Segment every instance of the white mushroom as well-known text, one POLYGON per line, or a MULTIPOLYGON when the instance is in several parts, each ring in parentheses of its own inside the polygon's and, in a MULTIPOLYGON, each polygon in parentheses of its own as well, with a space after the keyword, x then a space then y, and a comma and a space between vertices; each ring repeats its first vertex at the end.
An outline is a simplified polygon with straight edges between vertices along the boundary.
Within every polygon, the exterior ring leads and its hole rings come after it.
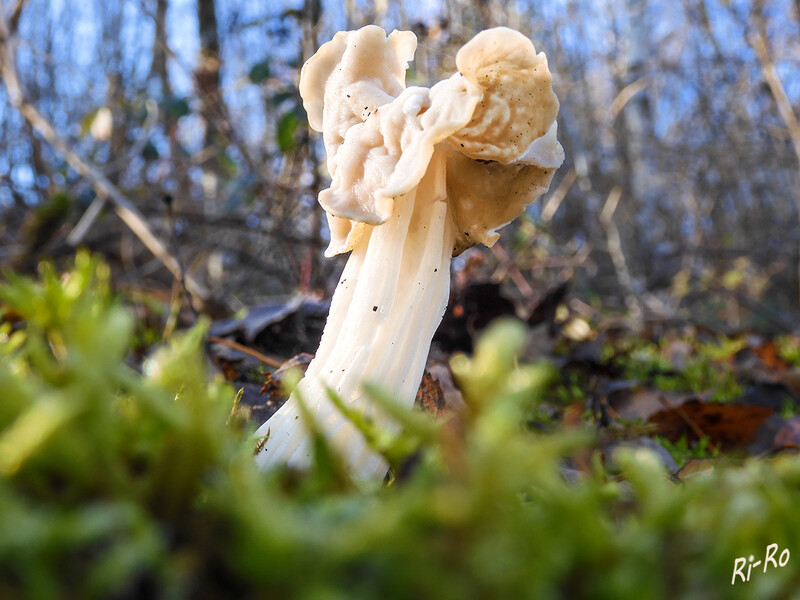
MULTIPOLYGON (((417 45, 413 33, 395 31, 387 37, 380 27, 368 26, 356 31, 338 33, 302 67, 300 89, 311 127, 323 133, 332 183, 318 198, 328 215, 331 237, 326 256, 352 252, 333 297, 321 344, 298 389, 314 420, 358 480, 384 477, 388 465, 370 449, 361 435, 330 401, 325 389, 334 390, 348 406, 362 412, 385 430, 397 427, 388 416, 373 407, 362 390, 362 382, 373 381, 392 394, 398 403, 411 407, 422 376, 431 340, 447 306, 451 257, 479 242, 490 245, 498 239, 497 229, 515 218, 528 204, 548 189, 552 176, 565 157, 556 139, 557 100, 545 57, 521 33, 502 27, 480 33, 456 54, 457 73, 431 88, 404 86, 404 73, 417 45)), ((278 464, 304 469, 311 462, 311 445, 294 395, 255 434, 269 437, 255 459, 263 467, 278 464)))

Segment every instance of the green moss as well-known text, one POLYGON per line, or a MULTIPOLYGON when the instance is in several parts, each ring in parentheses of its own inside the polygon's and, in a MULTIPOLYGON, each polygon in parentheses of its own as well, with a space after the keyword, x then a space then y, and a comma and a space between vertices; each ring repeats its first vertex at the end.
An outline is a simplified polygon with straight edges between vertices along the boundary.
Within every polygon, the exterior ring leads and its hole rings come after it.
POLYGON ((679 468, 685 465, 690 459, 715 458, 720 455, 719 449, 711 444, 709 437, 706 436, 693 442, 689 442, 685 434, 674 443, 662 436, 654 436, 655 440, 669 452, 679 468))
POLYGON ((776 337, 774 341, 778 355, 785 362, 791 367, 800 367, 800 338, 796 335, 785 335, 776 337))
POLYGON ((669 358, 669 341, 649 342, 638 340, 628 340, 620 347, 607 346, 604 350, 605 358, 623 368, 623 378, 653 384, 658 390, 691 393, 708 392, 711 400, 724 402, 736 400, 743 394, 744 390, 727 360, 743 346, 740 340, 721 337, 713 343, 699 343, 692 339, 681 340, 689 349, 689 355, 679 369, 669 358))
POLYGON ((519 324, 504 322, 486 334, 473 357, 455 356, 452 367, 470 409, 458 428, 414 417, 405 420, 407 445, 394 438, 384 445, 395 464, 415 465, 391 483, 363 491, 339 475, 327 477, 323 454, 311 474, 259 473, 253 465, 251 431, 230 415, 236 391, 207 373, 203 351, 204 325, 174 338, 150 357, 140 373, 125 365, 134 329, 133 320, 109 289, 107 268, 84 253, 66 276, 44 267, 37 281, 8 275, 0 287, 0 301, 25 319, 21 324, 0 326, 0 598, 11 600, 27 598, 456 598, 786 598, 800 586, 800 572, 791 560, 786 568, 754 573, 750 582, 730 585, 735 558, 753 553, 761 557, 770 542, 794 551, 800 544, 800 458, 788 456, 774 462, 751 461, 676 485, 666 479, 661 464, 645 449, 615 453, 619 476, 606 473, 595 456, 568 484, 561 472, 565 462, 592 452, 585 431, 534 435, 523 422, 555 377, 550 366, 518 364, 517 353, 526 333, 519 324))

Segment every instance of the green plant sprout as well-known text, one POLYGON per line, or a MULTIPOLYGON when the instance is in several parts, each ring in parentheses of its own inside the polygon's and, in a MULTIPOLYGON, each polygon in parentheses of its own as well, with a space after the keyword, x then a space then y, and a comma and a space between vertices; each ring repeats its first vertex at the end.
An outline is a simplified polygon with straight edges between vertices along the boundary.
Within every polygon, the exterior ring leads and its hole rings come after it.
MULTIPOLYGON (((554 382, 551 367, 526 364, 518 359, 526 331, 518 322, 501 322, 481 336, 473 356, 454 356, 452 366, 468 407, 457 432, 404 409, 402 432, 388 432, 362 420, 361 424, 390 462, 414 466, 392 484, 362 489, 325 471, 324 460, 315 460, 303 478, 284 468, 261 473, 252 460, 252 430, 229 418, 237 392, 206 370, 203 325, 176 336, 150 356, 140 372, 127 364, 134 329, 131 314, 109 288, 108 267, 83 252, 66 274, 42 266, 38 280, 7 274, 0 284, 0 303, 7 318, 0 321, 0 542, 0 596, 5 600, 81 598, 328 598, 553 599, 794 598, 800 585, 793 549, 800 546, 800 460, 797 455, 723 466, 678 485, 667 479, 651 452, 642 448, 615 453, 617 471, 611 476, 597 459, 569 482, 562 473, 564 462, 592 451, 592 436, 585 431, 532 432, 525 427, 525 416, 554 382), (763 552, 777 543, 776 557, 792 554, 782 568, 753 569, 749 581, 730 583, 737 558, 763 552)), ((388 409, 397 409, 383 391, 366 390, 388 409)))

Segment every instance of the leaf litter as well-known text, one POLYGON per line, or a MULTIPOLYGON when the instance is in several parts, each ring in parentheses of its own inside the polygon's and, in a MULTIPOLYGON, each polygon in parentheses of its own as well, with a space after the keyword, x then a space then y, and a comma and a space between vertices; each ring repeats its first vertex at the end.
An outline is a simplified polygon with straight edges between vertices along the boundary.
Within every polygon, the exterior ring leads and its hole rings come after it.
MULTIPOLYGON (((597 433, 597 449, 607 462, 620 447, 646 447, 654 451, 674 479, 681 480, 711 472, 721 456, 737 460, 750 456, 767 457, 800 450, 800 338, 792 335, 771 338, 749 332, 718 332, 703 326, 677 322, 653 322, 638 332, 616 319, 592 321, 574 313, 568 302, 569 283, 558 285, 527 311, 504 296, 500 285, 486 283, 468 284, 456 289, 436 337, 414 408, 457 423, 466 408, 448 362, 455 353, 471 351, 475 338, 496 318, 527 315, 530 336, 523 360, 549 362, 557 367, 558 379, 536 404, 527 422, 532 429, 547 432, 562 428, 593 427, 597 433)), ((213 358, 229 380, 244 390, 240 409, 255 423, 261 424, 285 402, 284 375, 291 369, 304 369, 313 356, 303 351, 313 347, 325 308, 312 298, 292 298, 284 305, 277 303, 251 310, 248 316, 212 324, 212 334, 236 342, 230 346, 215 344, 210 347, 213 358), (231 349, 238 343, 270 356, 290 356, 276 369, 257 363, 250 354, 231 349)))

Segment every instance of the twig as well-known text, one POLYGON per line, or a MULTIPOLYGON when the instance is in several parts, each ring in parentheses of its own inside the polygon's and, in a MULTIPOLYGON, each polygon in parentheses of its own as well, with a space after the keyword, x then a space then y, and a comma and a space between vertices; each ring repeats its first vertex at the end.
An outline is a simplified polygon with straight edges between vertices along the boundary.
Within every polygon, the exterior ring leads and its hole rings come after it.
POLYGON ((557 188, 550 197, 542 210, 541 217, 542 222, 549 223, 552 219, 568 193, 577 178, 577 171, 572 167, 567 173, 557 188))
POLYGON ((606 230, 609 253, 617 274, 618 281, 623 289, 626 305, 633 319, 638 323, 642 323, 642 310, 633 288, 633 281, 622 249, 619 231, 612 218, 623 192, 619 186, 615 186, 610 192, 600 216, 600 220, 606 230))
MULTIPOLYGON (((800 167, 800 124, 794 112, 790 101, 785 91, 784 87, 769 53, 765 40, 760 33, 755 33, 750 38, 750 42, 755 52, 759 62, 765 79, 778 108, 779 113, 789 133, 795 153, 799 169, 800 167)), ((800 195, 796 191, 794 195, 796 209, 800 220, 800 195)), ((800 246, 797 253, 800 254, 800 246)), ((800 274, 800 265, 798 269, 800 274)))
POLYGON ((675 412, 690 428, 699 439, 702 439, 707 436, 697 422, 693 419, 683 410, 682 406, 677 406, 671 402, 662 394, 658 394, 657 398, 666 408, 675 412))
MULTIPOLYGON (((147 142, 150 133, 157 122, 158 116, 158 104, 151 99, 146 102, 147 116, 143 127, 144 131, 128 153, 116 161, 112 166, 112 171, 118 170, 141 152, 147 142)), ((97 196, 81 217, 79 221, 66 238, 67 243, 72 246, 79 245, 105 206, 106 196, 97 196)), ((108 168, 105 173, 108 174, 108 168)))
POLYGON ((210 336, 206 338, 208 342, 223 345, 248 355, 271 367, 278 368, 284 363, 277 359, 269 357, 255 350, 228 339, 214 336, 210 336))
POLYGON ((170 241, 172 246, 173 254, 178 262, 181 276, 176 280, 180 285, 181 295, 185 295, 189 306, 196 321, 199 316, 198 312, 191 301, 191 297, 188 291, 186 280, 187 275, 185 267, 179 253, 178 235, 174 209, 174 200, 171 194, 164 194, 163 201, 166 206, 170 227, 170 241))
POLYGON ((800 124, 794 112, 790 101, 785 91, 784 87, 769 53, 765 42, 761 34, 756 33, 751 38, 751 44, 756 53, 765 79, 776 102, 780 116, 788 130, 799 166, 800 168, 800 124))
POLYGON ((614 121, 627 103, 636 95, 646 89, 650 83, 647 77, 642 77, 623 88, 617 95, 612 102, 609 109, 609 115, 612 121, 614 121))
MULTIPOLYGON (((5 83, 11 105, 22 114, 31 127, 43 137, 66 162, 91 184, 98 196, 107 198, 113 203, 115 211, 122 220, 142 242, 164 265, 176 278, 180 278, 182 271, 176 258, 170 253, 162 240, 153 232, 145 219, 132 202, 97 169, 86 161, 73 150, 65 140, 58 135, 52 126, 39 112, 35 107, 26 101, 21 87, 15 65, 17 38, 11 35, 3 15, 0 13, 0 44, 2 52, 2 78, 5 83)), ((208 300, 211 294, 203 285, 192 277, 187 275, 186 286, 188 291, 202 301, 208 300)))
POLYGON ((21 17, 22 11, 27 0, 15 0, 17 1, 13 4, 13 8, 9 9, 7 18, 8 22, 8 28, 11 33, 16 33, 20 17, 21 17))
POLYGON ((496 244, 491 247, 491 251, 508 274, 511 280, 526 300, 530 301, 534 299, 536 295, 532 287, 521 272, 513 262, 505 249, 501 244, 496 244))

